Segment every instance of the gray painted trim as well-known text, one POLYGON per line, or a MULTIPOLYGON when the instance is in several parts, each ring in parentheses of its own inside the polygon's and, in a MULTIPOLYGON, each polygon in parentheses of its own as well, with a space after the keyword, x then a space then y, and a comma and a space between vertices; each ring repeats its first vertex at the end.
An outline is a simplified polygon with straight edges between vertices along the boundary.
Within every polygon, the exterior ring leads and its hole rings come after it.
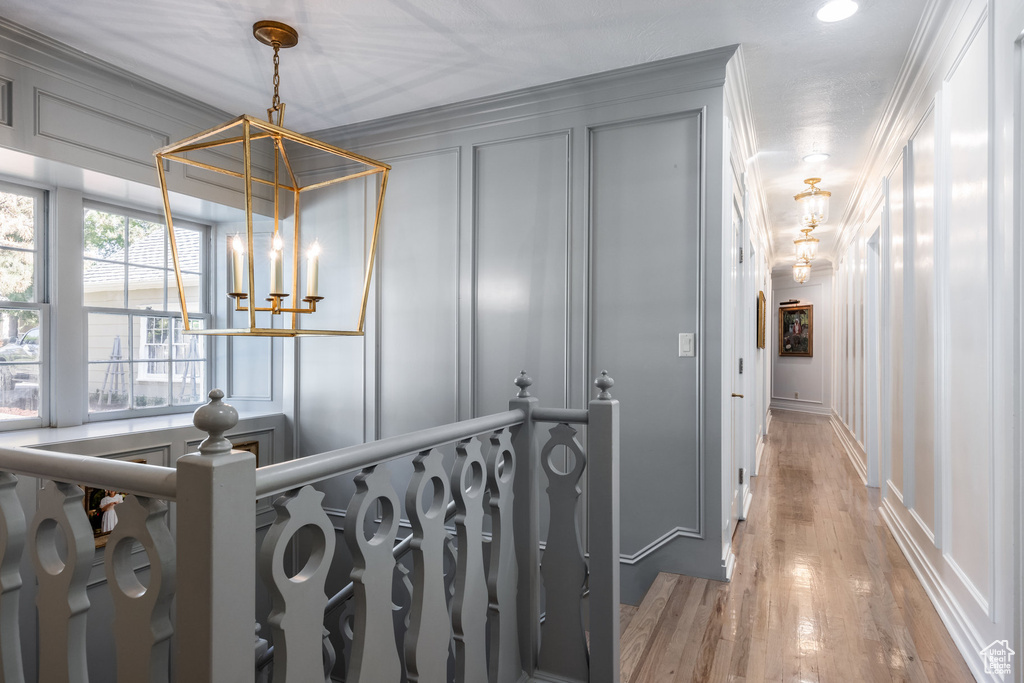
POLYGON ((622 555, 623 558, 636 558, 631 562, 624 560, 628 565, 637 562, 678 536, 704 539, 706 526, 705 497, 706 448, 704 442, 705 421, 704 417, 705 355, 700 351, 705 328, 706 266, 706 197, 707 187, 706 168, 707 107, 703 107, 673 113, 627 119, 587 127, 586 152, 586 224, 585 228, 586 250, 586 290, 587 302, 585 323, 587 332, 585 367, 591 368, 586 377, 597 377, 603 369, 591 366, 595 334, 592 326, 594 318, 592 294, 594 288, 593 215, 593 134, 598 131, 696 117, 699 121, 699 165, 700 187, 698 191, 699 205, 699 256, 696 344, 698 360, 696 395, 697 411, 697 458, 696 499, 698 524, 696 529, 675 528, 632 555, 622 555))
POLYGON ((7 78, 0 77, 0 125, 12 127, 13 95, 13 82, 7 78))
POLYGON ((629 554, 620 554, 620 560, 622 564, 632 565, 636 564, 659 549, 677 538, 686 538, 703 539, 704 535, 700 529, 687 529, 683 527, 675 527, 635 553, 629 554))
MULTIPOLYGON (((166 146, 170 141, 168 134, 162 131, 146 127, 134 122, 65 98, 37 87, 34 91, 35 108, 34 113, 34 135, 46 138, 149 168, 153 162, 147 157, 144 162, 138 158, 114 152, 111 146, 98 146, 44 129, 42 119, 47 101, 53 102, 84 114, 108 121, 128 129, 133 129, 147 135, 158 139, 161 146, 166 146)), ((169 169, 169 164, 165 162, 165 169, 169 169)))
MULTIPOLYGON (((0 55, 7 57, 13 61, 39 70, 45 73, 79 85, 83 85, 60 67, 69 67, 72 71, 101 74, 123 84, 128 83, 132 93, 144 92, 154 97, 175 102, 182 111, 193 111, 217 119, 229 120, 231 115, 206 103, 141 77, 131 71, 115 66, 0 16, 0 47, 0 55), (43 58, 36 62, 29 62, 16 56, 18 45, 43 58)), ((193 125, 166 111, 159 111, 161 115, 187 125, 193 125)), ((132 105, 147 109, 146 105, 133 101, 132 105)), ((96 89, 100 92, 120 98, 115 94, 96 89)))

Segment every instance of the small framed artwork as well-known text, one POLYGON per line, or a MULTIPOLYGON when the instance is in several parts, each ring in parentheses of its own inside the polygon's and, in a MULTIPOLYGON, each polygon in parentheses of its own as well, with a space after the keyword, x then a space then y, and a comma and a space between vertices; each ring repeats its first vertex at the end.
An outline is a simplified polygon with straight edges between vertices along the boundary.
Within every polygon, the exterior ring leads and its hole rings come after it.
POLYGON ((813 305, 790 305, 779 309, 779 356, 790 356, 813 357, 813 305))
MULTIPOLYGON (((110 534, 117 524, 117 506, 123 503, 128 494, 124 492, 81 486, 83 490, 83 505, 86 511, 87 517, 93 530, 95 546, 98 549, 106 546, 110 534)), ((145 459, 129 461, 146 464, 145 459)))
POLYGON ((765 333, 766 319, 766 299, 763 291, 759 291, 757 306, 757 348, 764 349, 766 345, 766 337, 765 333))
POLYGON ((259 463, 259 440, 251 440, 232 444, 232 449, 237 450, 246 451, 252 453, 256 458, 257 463, 259 463))

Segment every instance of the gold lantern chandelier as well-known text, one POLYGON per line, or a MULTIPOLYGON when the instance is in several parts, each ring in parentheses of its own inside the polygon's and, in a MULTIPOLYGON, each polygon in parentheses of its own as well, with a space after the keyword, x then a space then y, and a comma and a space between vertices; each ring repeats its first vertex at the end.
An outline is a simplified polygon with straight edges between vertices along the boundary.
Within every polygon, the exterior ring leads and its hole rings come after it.
POLYGON ((297 45, 299 35, 294 28, 276 21, 260 21, 253 25, 254 38, 273 48, 274 95, 265 120, 246 114, 153 152, 156 160, 185 331, 195 334, 242 336, 291 337, 302 335, 361 336, 364 332, 365 316, 390 166, 282 127, 285 107, 279 96, 279 50, 297 45), (246 233, 228 238, 231 268, 228 287, 234 311, 246 313, 247 327, 203 330, 190 330, 185 291, 175 237, 164 162, 176 162, 191 168, 196 177, 206 179, 212 173, 227 177, 243 191, 246 233), (300 316, 316 314, 318 303, 325 300, 319 288, 321 248, 318 240, 305 244, 302 238, 303 199, 348 181, 368 178, 379 175, 370 243, 363 264, 363 285, 360 299, 349 302, 353 323, 348 329, 308 329, 300 327, 300 316), (270 265, 264 293, 257 290, 258 263, 254 249, 254 214, 274 223, 266 262, 270 265), (257 313, 270 316, 271 325, 257 326, 257 313), (300 273, 305 266, 305 288, 300 290, 300 273), (286 278, 285 264, 290 261, 290 278, 286 278), (300 168, 311 168, 308 180, 300 168), (261 296, 268 305, 256 305, 261 296), (299 260, 305 248, 305 265, 299 260), (285 305, 291 295, 294 305, 285 305), (286 245, 290 241, 290 260, 286 245))

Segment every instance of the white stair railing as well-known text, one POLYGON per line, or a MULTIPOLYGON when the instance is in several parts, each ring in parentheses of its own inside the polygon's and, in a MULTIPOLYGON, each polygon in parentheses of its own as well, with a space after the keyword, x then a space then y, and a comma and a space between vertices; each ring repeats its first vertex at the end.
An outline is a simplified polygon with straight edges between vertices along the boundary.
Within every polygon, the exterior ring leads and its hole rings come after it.
MULTIPOLYGON (((618 405, 607 392, 614 382, 605 374, 595 382, 602 393, 584 410, 542 409, 528 391, 532 381, 523 373, 509 411, 256 469, 253 454, 233 451, 224 434, 237 425, 237 413, 216 389, 194 416, 195 425, 209 434, 196 453, 179 458, 175 469, 19 448, 0 448, 0 683, 23 682, 18 611, 22 580, 18 568, 26 543, 37 570, 39 621, 39 682, 86 681, 85 623, 89 604, 84 590, 93 556, 93 540, 76 483, 135 494, 118 508, 119 522, 105 549, 106 572, 116 614, 114 636, 119 681, 168 681, 170 666, 171 598, 176 602, 175 679, 192 683, 252 683, 255 679, 253 622, 258 568, 273 605, 263 635, 274 641, 272 682, 329 680, 335 656, 325 636, 326 583, 336 536, 314 484, 355 472, 356 491, 346 511, 344 538, 353 559, 352 584, 332 599, 331 609, 351 594, 346 610, 352 615, 344 679, 350 683, 388 681, 507 683, 521 680, 608 683, 618 681, 618 405), (411 549, 408 614, 398 630, 392 613, 397 550, 411 549), (16 474, 46 480, 30 526, 15 492, 16 474), (254 521, 257 499, 275 495, 276 518, 257 552, 254 521), (406 491, 395 491, 387 464, 411 456, 416 471, 406 491), (541 484, 545 481, 551 519, 542 562, 540 539, 541 484), (136 543, 147 553, 150 570, 145 586, 136 576, 130 557, 136 543), (401 512, 398 495, 403 495, 413 534, 395 547, 401 512), (304 563, 293 567, 289 544, 301 535, 304 563), (176 502, 176 545, 167 527, 167 502, 176 502), (455 467, 446 471, 439 448, 455 444, 455 467), (590 557, 585 557, 577 519, 585 515, 590 557), (579 501, 582 477, 586 476, 589 503, 584 510, 579 501), (554 423, 542 448, 536 448, 544 422, 554 423), (573 424, 587 426, 587 448, 582 447, 573 424), (588 587, 589 625, 583 619, 584 590, 588 587), (454 535, 445 523, 454 507, 454 535)), ((256 654, 265 653, 269 645, 256 634, 256 654)))

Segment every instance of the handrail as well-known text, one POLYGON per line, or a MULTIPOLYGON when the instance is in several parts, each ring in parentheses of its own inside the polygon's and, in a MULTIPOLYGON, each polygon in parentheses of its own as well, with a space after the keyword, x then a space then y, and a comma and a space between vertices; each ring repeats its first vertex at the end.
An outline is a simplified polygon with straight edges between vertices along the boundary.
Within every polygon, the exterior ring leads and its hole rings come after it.
POLYGON ((313 484, 338 475, 376 465, 413 453, 437 446, 462 440, 476 435, 506 428, 522 423, 525 419, 525 414, 521 409, 504 412, 387 438, 374 442, 352 446, 262 467, 256 470, 256 497, 260 498, 285 492, 307 484, 313 484))
POLYGON ((534 408, 532 415, 533 421, 538 422, 562 423, 577 424, 587 424, 589 420, 589 411, 585 409, 572 409, 544 408, 539 406, 534 408))
MULTIPOLYGON (((328 600, 324 610, 325 617, 348 600, 354 595, 354 583, 350 582, 328 600)), ((414 535, 410 534, 394 546, 393 555, 396 560, 401 558, 411 549, 414 535)), ((274 657, 274 646, 270 646, 256 661, 256 668, 258 672, 269 664, 274 657)), ((457 510, 455 502, 451 501, 446 508, 444 520, 447 522, 455 516, 457 510)))
POLYGON ((0 447, 0 470, 22 475, 37 477, 100 488, 116 490, 174 502, 177 496, 176 469, 154 465, 113 460, 95 456, 78 455, 25 447, 0 447))

